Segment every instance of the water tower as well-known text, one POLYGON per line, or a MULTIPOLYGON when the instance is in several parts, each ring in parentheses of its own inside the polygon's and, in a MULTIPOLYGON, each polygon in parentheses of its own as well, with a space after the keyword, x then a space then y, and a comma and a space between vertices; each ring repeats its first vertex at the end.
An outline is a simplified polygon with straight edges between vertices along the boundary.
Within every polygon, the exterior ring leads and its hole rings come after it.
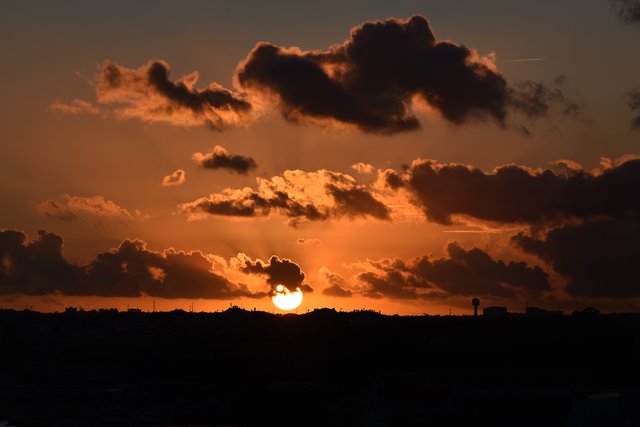
POLYGON ((476 297, 472 299, 472 304, 474 308, 474 317, 477 317, 478 315, 478 307, 480 303, 480 300, 476 297))

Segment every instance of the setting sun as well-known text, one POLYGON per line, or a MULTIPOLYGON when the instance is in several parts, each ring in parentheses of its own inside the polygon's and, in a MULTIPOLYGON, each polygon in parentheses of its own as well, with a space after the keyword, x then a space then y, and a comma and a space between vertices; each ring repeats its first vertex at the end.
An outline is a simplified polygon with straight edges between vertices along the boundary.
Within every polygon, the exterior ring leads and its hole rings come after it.
POLYGON ((283 285, 277 285, 273 295, 272 300, 275 306, 282 310, 288 311, 296 309, 301 303, 303 299, 303 294, 299 287, 295 292, 291 292, 288 288, 283 285))

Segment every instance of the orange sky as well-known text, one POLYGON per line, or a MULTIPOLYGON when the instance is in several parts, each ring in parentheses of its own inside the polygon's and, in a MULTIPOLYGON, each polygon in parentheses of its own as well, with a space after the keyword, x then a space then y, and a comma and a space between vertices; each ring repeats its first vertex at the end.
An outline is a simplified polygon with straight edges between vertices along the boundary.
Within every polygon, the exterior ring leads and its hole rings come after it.
POLYGON ((547 1, 529 5, 439 1, 417 7, 411 2, 363 7, 355 1, 305 8, 279 1, 272 5, 221 3, 185 7, 163 3, 152 11, 140 6, 8 2, 2 6, 0 53, 6 62, 0 105, 0 208, 1 307, 60 311, 64 306, 137 308, 175 309, 220 310, 232 305, 275 311, 268 294, 278 279, 310 287, 298 312, 324 307, 364 309, 403 314, 471 314, 471 297, 520 312, 527 304, 568 311, 593 304, 605 311, 631 311, 640 301, 637 243, 640 213, 632 195, 640 183, 639 132, 631 124, 638 113, 631 89, 640 86, 638 58, 629 54, 640 41, 640 25, 622 20, 607 1, 575 1, 560 5, 547 1), (63 240, 61 248, 37 238, 42 228, 63 240), (147 243, 129 254, 120 245, 126 238, 147 243), (10 239, 11 229, 27 234, 20 243, 10 239), (271 257, 292 262, 283 273, 271 257), (433 159, 430 167, 417 159, 433 159))

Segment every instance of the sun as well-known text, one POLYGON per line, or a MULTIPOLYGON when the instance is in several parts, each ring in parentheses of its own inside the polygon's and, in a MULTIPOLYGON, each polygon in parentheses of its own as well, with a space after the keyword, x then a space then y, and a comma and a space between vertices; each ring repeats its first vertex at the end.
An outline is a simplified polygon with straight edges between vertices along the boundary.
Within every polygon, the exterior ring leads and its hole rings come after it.
POLYGON ((276 286, 272 300, 275 306, 282 310, 287 311, 293 310, 299 306, 302 302, 303 298, 303 294, 300 288, 296 288, 296 291, 292 292, 286 287, 280 284, 276 286))

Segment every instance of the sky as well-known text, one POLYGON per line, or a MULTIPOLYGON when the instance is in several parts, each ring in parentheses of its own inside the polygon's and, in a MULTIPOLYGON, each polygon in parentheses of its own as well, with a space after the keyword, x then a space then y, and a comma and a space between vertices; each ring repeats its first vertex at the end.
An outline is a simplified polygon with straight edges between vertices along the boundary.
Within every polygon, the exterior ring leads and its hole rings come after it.
POLYGON ((0 53, 4 62, 0 86, 0 307, 58 312, 66 307, 114 308, 222 310, 232 305, 276 312, 270 298, 278 285, 305 293, 299 313, 326 306, 341 310, 368 309, 390 314, 471 314, 471 299, 521 312, 527 305, 568 312, 593 305, 603 311, 634 311, 640 301, 640 59, 636 53, 640 40, 640 4, 637 0, 497 1, 334 1, 316 2, 194 1, 84 2, 6 1, 0 4, 0 53))

